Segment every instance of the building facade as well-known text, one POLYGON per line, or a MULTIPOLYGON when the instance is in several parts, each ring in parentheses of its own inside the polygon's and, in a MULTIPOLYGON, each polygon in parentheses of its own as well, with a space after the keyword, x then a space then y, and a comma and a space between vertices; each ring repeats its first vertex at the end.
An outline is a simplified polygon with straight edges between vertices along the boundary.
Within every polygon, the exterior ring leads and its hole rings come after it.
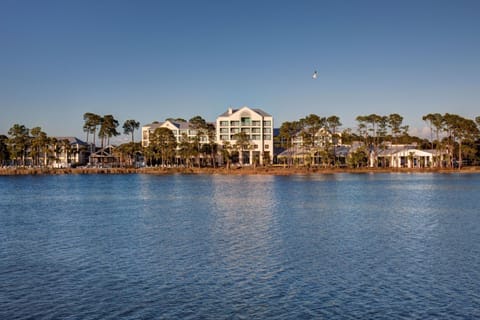
POLYGON ((55 137, 56 141, 57 141, 54 152, 54 158, 53 167, 61 168, 65 168, 70 167, 73 165, 83 165, 87 164, 90 153, 93 147, 93 144, 89 144, 75 137, 55 137))
POLYGON ((166 128, 171 130, 176 139, 177 143, 180 143, 183 136, 186 135, 186 137, 191 139, 198 138, 201 144, 208 143, 208 137, 207 133, 199 135, 199 131, 192 126, 189 122, 172 120, 167 120, 163 122, 156 122, 146 125, 142 127, 142 147, 148 147, 150 140, 150 135, 158 128, 166 128))
POLYGON ((271 164, 274 156, 273 152, 274 148, 273 137, 274 132, 273 129, 274 121, 272 116, 260 109, 255 109, 245 106, 238 109, 229 108, 226 112, 217 117, 216 122, 216 134, 217 142, 221 147, 235 149, 239 154, 239 159, 241 164, 252 164, 256 163, 263 164, 271 164))
MULTIPOLYGON (((435 161, 443 162, 446 155, 435 150, 418 150, 415 145, 392 145, 387 148, 379 152, 377 156, 379 166, 397 168, 422 168, 431 167, 435 161)), ((374 163, 374 160, 369 162, 374 163)))

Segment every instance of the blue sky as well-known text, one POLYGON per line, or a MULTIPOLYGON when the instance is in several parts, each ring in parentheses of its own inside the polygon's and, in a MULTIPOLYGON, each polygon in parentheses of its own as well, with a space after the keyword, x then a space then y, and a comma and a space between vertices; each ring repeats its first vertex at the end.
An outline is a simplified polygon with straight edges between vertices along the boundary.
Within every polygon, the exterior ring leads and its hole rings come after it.
POLYGON ((345 127, 356 128, 355 116, 373 113, 384 115, 399 112, 415 134, 419 134, 425 125, 421 119, 423 115, 433 112, 449 112, 472 118, 480 114, 480 1, 407 0, 359 1, 185 1, 112 1, 52 1, 0 0, 0 133, 6 133, 15 122, 31 127, 39 126, 51 136, 71 135, 83 138, 83 113, 112 114, 120 121, 135 119, 142 124, 171 117, 190 118, 198 114, 211 122, 229 107, 249 106, 262 108, 274 116, 276 127, 285 121, 297 120, 311 113, 323 116, 338 115, 345 127), (317 69, 319 76, 315 81, 310 75, 317 69))

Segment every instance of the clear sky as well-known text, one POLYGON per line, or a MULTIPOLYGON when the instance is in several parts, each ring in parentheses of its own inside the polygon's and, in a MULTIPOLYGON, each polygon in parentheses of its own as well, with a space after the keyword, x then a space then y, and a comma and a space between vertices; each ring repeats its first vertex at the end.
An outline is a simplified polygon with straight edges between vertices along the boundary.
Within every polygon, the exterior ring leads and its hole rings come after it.
POLYGON ((272 114, 277 128, 285 121, 297 120, 312 113, 322 116, 338 115, 345 127, 355 128, 357 115, 400 113, 416 135, 425 127, 421 117, 430 112, 454 113, 471 118, 480 115, 480 0, 458 0, 304 1, 236 1, 180 0, 162 1, 82 0, 52 1, 0 0, 0 133, 5 134, 14 123, 24 124, 29 128, 39 126, 51 136, 74 136, 86 138, 82 130, 84 113, 112 114, 121 122, 133 118, 143 124, 172 117, 190 118, 198 114, 210 122, 230 107, 258 107, 272 114), (313 70, 318 70, 318 79, 312 80, 313 70))

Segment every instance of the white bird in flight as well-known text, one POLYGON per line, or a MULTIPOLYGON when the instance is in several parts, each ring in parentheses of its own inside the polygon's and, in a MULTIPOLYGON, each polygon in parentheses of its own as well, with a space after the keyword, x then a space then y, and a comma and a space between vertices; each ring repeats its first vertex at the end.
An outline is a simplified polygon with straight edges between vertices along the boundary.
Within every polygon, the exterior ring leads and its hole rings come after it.
POLYGON ((317 79, 318 75, 317 71, 315 70, 312 76, 312 79, 317 79))

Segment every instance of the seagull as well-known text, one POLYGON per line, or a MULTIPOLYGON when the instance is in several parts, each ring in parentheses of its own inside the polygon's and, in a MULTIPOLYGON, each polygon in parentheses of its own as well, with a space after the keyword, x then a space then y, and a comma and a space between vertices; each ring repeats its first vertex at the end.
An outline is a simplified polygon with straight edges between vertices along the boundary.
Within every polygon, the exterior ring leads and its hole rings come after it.
POLYGON ((312 76, 312 79, 317 79, 318 75, 317 71, 315 70, 312 76))

